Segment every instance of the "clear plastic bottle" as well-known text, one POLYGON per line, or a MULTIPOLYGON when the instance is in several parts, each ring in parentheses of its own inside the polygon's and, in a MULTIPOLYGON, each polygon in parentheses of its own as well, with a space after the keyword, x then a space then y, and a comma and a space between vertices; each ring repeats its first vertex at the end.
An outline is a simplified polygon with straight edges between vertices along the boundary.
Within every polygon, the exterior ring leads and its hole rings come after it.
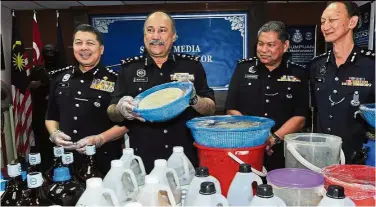
POLYGON ((279 207, 286 207, 286 205, 284 201, 280 198, 274 195, 272 186, 267 184, 262 184, 257 186, 256 196, 254 196, 249 204, 249 206, 260 206, 279 207))
POLYGON ((126 148, 124 149, 123 150, 123 154, 121 158, 120 159, 123 163, 125 168, 127 169, 131 169, 136 177, 137 182, 139 186, 140 186, 144 185, 146 173, 144 165, 142 160, 141 157, 134 155, 134 151, 133 148, 126 148))
POLYGON ((344 189, 342 186, 336 185, 330 185, 326 194, 323 198, 319 203, 318 206, 335 206, 339 207, 344 206, 356 206, 354 202, 352 200, 345 196, 344 189))

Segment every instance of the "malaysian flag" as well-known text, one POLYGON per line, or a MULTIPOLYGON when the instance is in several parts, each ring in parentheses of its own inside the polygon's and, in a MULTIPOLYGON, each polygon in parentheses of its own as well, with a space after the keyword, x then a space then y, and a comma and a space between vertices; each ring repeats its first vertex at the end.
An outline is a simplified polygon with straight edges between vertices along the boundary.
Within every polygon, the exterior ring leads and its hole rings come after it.
POLYGON ((15 24, 16 20, 15 15, 13 10, 12 13, 12 37, 11 70, 11 78, 14 116, 15 138, 16 147, 18 156, 25 156, 29 153, 31 144, 34 142, 34 137, 31 125, 32 119, 32 107, 31 96, 30 92, 27 88, 28 84, 29 84, 30 66, 28 63, 28 58, 18 31, 15 24))

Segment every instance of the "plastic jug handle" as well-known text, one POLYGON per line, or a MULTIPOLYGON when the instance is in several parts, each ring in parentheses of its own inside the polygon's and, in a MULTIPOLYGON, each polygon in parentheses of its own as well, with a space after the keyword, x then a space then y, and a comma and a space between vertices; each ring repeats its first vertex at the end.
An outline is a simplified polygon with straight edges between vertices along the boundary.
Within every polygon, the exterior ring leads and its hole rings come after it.
POLYGON ((345 157, 343 150, 341 148, 340 155, 340 164, 344 165, 346 160, 345 157))
POLYGON ((103 188, 102 190, 102 194, 109 194, 113 205, 115 206, 119 206, 119 202, 116 196, 114 191, 110 189, 106 188, 103 188))
POLYGON ((182 156, 180 157, 183 163, 184 170, 184 174, 185 176, 189 176, 189 172, 188 163, 186 159, 185 160, 185 156, 182 156))
POLYGON ((171 206, 176 206, 176 203, 175 198, 169 186, 164 185, 160 185, 159 183, 159 191, 166 191, 167 193, 168 198, 170 202, 171 206))
POLYGON ((176 184, 178 188, 182 188, 181 187, 177 173, 174 169, 170 168, 167 168, 166 174, 167 176, 167 172, 171 172, 172 173, 175 180, 176 184))
POLYGON ((254 180, 255 182, 256 180, 257 185, 259 185, 263 184, 263 183, 262 179, 257 175, 258 174, 252 173, 252 184, 254 180))
POLYGON ((309 162, 299 154, 292 144, 288 143, 286 144, 287 148, 295 158, 296 159, 303 165, 309 169, 318 173, 321 173, 321 168, 318 168, 318 167, 314 165, 309 162))
MULTIPOLYGON (((262 171, 263 172, 261 172, 257 170, 252 167, 251 166, 252 172, 253 172, 259 176, 265 177, 267 173, 267 171, 265 167, 263 165, 262 171)), ((229 156, 233 159, 240 164, 244 164, 244 162, 239 158, 231 152, 228 152, 228 156, 229 156)))
POLYGON ((146 175, 146 172, 144 164, 141 158, 141 157, 134 155, 134 157, 138 162, 140 166, 141 171, 143 175, 146 175))
POLYGON ((273 197, 275 198, 277 202, 279 207, 286 207, 286 205, 284 201, 280 198, 276 196, 273 197))
POLYGON ((327 192, 324 186, 323 186, 319 188, 318 187, 318 192, 316 193, 320 196, 324 196, 323 197, 325 196, 327 192))
POLYGON ((130 175, 131 181, 134 188, 134 190, 136 193, 137 194, 139 190, 139 187, 135 176, 133 171, 130 169, 126 169, 123 171, 123 175, 127 173, 130 175))
POLYGON ((229 202, 228 201, 223 195, 219 194, 217 194, 218 200, 218 204, 217 202, 216 206, 222 206, 220 205, 225 206, 229 206, 229 202))

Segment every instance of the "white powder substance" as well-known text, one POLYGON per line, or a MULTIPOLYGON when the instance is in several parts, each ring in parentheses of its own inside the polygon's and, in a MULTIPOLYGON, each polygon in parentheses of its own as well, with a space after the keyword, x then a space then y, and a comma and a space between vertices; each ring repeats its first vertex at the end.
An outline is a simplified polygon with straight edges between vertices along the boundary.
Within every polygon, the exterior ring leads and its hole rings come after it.
POLYGON ((147 96, 139 102, 138 108, 141 109, 149 109, 158 108, 168 104, 180 98, 184 93, 184 91, 179 88, 167 88, 152 93, 147 96))

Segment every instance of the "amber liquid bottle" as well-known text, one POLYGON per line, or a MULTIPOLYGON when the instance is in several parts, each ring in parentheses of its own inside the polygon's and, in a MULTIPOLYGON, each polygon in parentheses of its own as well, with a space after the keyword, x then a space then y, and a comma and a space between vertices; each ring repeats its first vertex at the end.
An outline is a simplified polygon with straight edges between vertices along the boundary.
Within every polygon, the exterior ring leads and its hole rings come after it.
POLYGON ((54 159, 53 164, 46 172, 47 177, 50 183, 54 182, 53 181, 53 177, 54 169, 59 167, 63 167, 62 158, 63 153, 64 155, 64 148, 61 146, 54 146, 53 149, 55 158, 54 159))
POLYGON ((78 177, 77 175, 77 171, 75 169, 73 164, 74 160, 73 152, 64 152, 63 156, 62 157, 63 166, 68 168, 71 175, 73 181, 80 183, 81 183, 81 181, 78 177))
POLYGON ((42 188, 43 182, 43 178, 41 172, 32 172, 27 175, 27 183, 28 187, 30 190, 29 196, 23 198, 21 202, 23 207, 24 206, 50 206, 55 204, 50 200, 49 200, 43 187, 42 188))
POLYGON ((96 165, 95 157, 96 150, 94 145, 89 145, 87 146, 86 147, 86 155, 87 155, 85 164, 80 169, 78 173, 78 176, 81 181, 81 182, 86 184, 86 180, 93 177, 99 177, 103 179, 103 176, 99 171, 96 165))
MULTIPOLYGON (((41 161, 41 157, 40 153, 30 153, 28 157, 29 161, 29 164, 28 168, 27 173, 38 172, 42 172, 40 168, 41 161)), ((50 183, 51 185, 51 183, 47 177, 43 172, 42 175, 42 176, 44 180, 43 187, 46 188, 47 188, 50 183)))
POLYGON ((7 182, 5 192, 2 194, 1 199, 1 206, 20 206, 22 205, 21 200, 23 197, 27 197, 28 196, 24 193, 27 193, 26 189, 26 183, 22 180, 21 171, 21 166, 20 162, 15 164, 9 164, 7 165, 7 169, 8 175, 10 178, 7 182))

